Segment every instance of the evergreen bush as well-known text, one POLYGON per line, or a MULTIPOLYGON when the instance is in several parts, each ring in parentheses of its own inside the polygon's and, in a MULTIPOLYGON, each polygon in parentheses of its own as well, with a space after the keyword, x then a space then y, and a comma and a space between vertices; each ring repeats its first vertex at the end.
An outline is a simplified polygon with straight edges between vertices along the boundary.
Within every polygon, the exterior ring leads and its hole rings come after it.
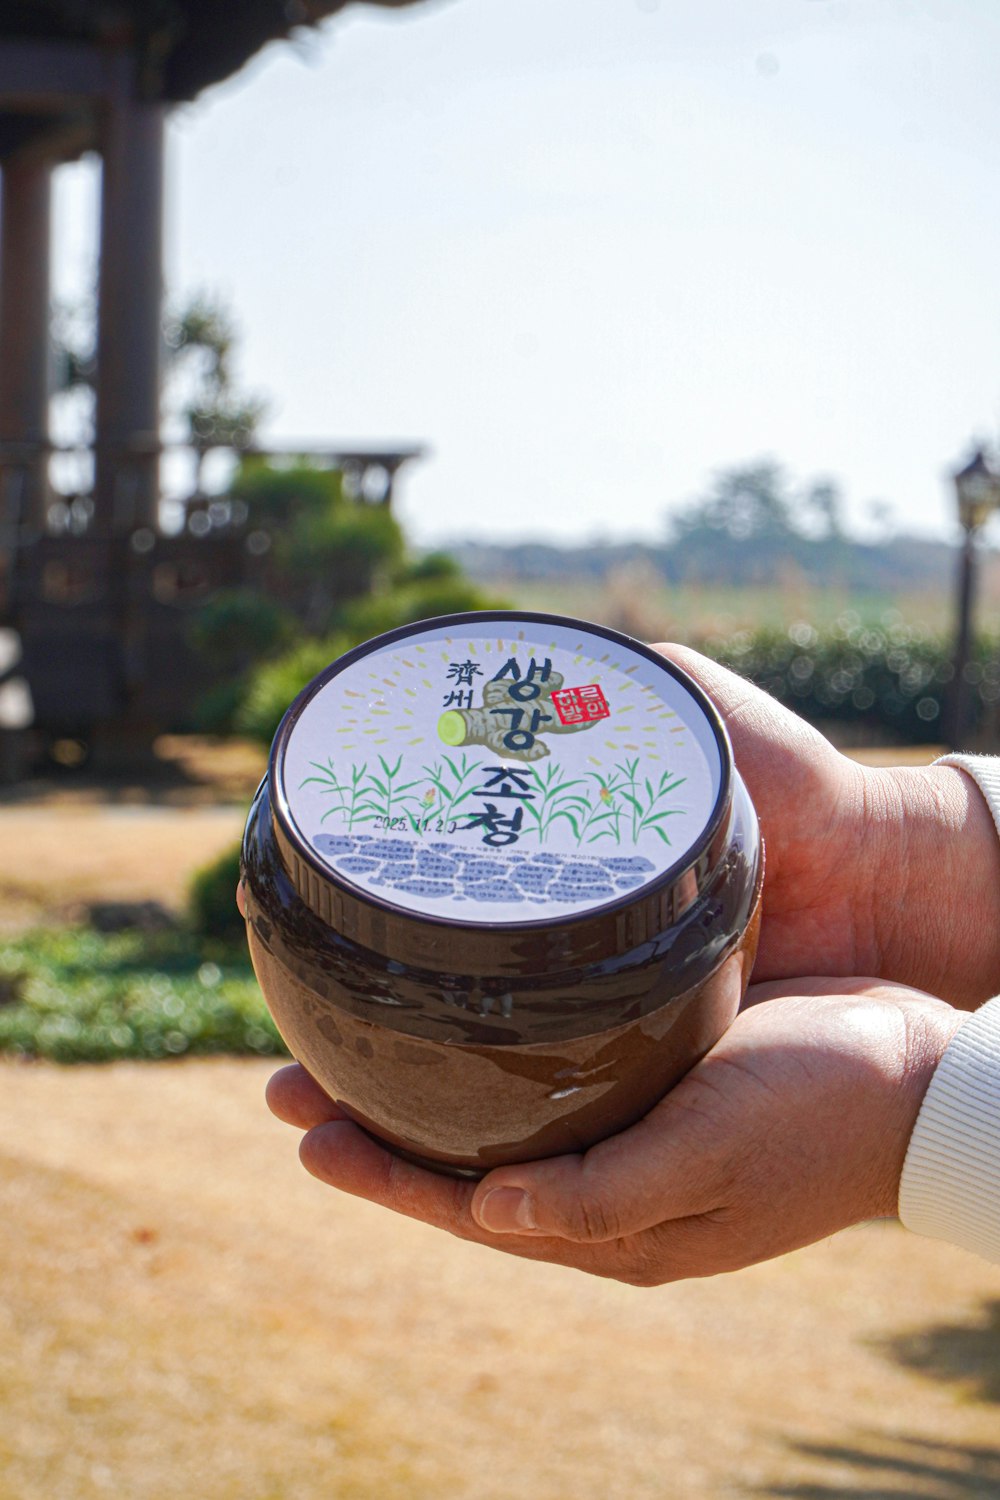
POLYGON ((276 660, 263 663, 251 676, 235 720, 238 732, 265 745, 269 745, 287 708, 306 685, 344 652, 352 642, 344 635, 326 639, 306 639, 276 660))
MULTIPOLYGON (((786 630, 741 631, 727 638, 713 637, 694 644, 706 654, 743 675, 813 723, 831 722, 863 726, 885 739, 903 743, 934 743, 943 738, 943 721, 953 676, 954 639, 899 620, 879 626, 864 623, 850 612, 840 617, 831 630, 821 632, 805 621, 794 624, 786 630)), ((978 741, 994 737, 1000 693, 1000 638, 979 636, 966 671, 969 734, 978 741)))
POLYGON ((242 944, 245 938, 244 923, 235 903, 236 889, 240 876, 240 844, 226 850, 214 860, 197 871, 192 878, 188 890, 189 915, 193 931, 199 936, 242 944))
POLYGON ((268 744, 286 708, 310 679, 349 648, 387 630, 435 616, 490 607, 496 603, 466 579, 456 561, 443 551, 416 558, 408 556, 401 527, 387 506, 369 504, 345 495, 343 474, 332 468, 305 462, 282 464, 255 457, 242 461, 227 498, 246 507, 245 525, 269 534, 267 586, 271 593, 235 589, 221 594, 202 609, 191 625, 191 640, 216 679, 195 704, 195 723, 201 731, 218 734, 241 733, 268 744))

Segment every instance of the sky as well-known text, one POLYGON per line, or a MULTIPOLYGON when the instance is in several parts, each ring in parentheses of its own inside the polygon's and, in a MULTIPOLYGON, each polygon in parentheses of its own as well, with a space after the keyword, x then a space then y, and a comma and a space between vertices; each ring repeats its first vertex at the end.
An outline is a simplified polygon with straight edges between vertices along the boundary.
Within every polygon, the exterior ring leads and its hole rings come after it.
MULTIPOLYGON (((871 534, 876 502, 905 530, 950 537, 956 529, 948 476, 977 442, 1000 437, 1000 4, 988 0, 431 0, 397 14, 358 4, 315 31, 265 49, 241 74, 176 111, 169 126, 166 255, 168 291, 175 301, 203 290, 230 308, 240 331, 239 380, 270 402, 261 439, 427 443, 430 454, 400 482, 399 512, 414 540, 661 538, 669 515, 705 491, 716 471, 767 457, 781 461, 795 484, 830 477, 841 485, 853 527, 871 534)), ((77 295, 93 275, 96 165, 85 160, 58 173, 56 287, 62 297, 77 295)))

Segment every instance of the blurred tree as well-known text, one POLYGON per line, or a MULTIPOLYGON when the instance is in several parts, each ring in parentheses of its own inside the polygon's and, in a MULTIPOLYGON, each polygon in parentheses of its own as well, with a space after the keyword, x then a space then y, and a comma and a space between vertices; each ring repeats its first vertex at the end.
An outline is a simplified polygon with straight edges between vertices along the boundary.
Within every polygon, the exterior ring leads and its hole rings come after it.
POLYGON ((199 467, 207 450, 214 446, 246 447, 251 444, 267 405, 261 398, 240 393, 234 385, 232 357, 237 335, 232 315, 204 293, 198 293, 176 312, 168 313, 164 326, 164 340, 168 355, 165 386, 165 407, 174 411, 184 427, 182 440, 189 442, 199 454, 199 467))
POLYGON ((806 514, 812 519, 818 534, 823 539, 838 541, 844 538, 845 532, 843 521, 843 499, 839 489, 832 480, 824 479, 812 483, 806 490, 803 497, 806 514))
POLYGON ((870 521, 880 539, 884 541, 889 539, 895 535, 897 530, 897 521, 895 509, 892 503, 883 499, 875 499, 870 502, 868 509, 870 521))
POLYGON ((807 576, 841 566, 849 546, 844 532, 841 493, 833 481, 822 479, 794 488, 782 467, 771 459, 717 473, 709 492, 672 518, 673 537, 664 561, 665 576, 723 583, 771 583, 790 567, 807 576))
MULTIPOLYGON (((200 458, 213 445, 250 446, 267 405, 260 397, 239 392, 234 382, 233 353, 237 340, 236 322, 222 304, 201 291, 176 308, 167 310, 162 324, 165 355, 163 408, 166 426, 175 428, 178 440, 192 444, 200 458)), ((94 421, 94 382, 96 374, 96 300, 92 295, 73 303, 57 304, 53 312, 52 333, 56 419, 65 441, 83 444, 92 441, 94 421)))
POLYGON ((250 526, 266 530, 272 539, 272 585, 277 596, 294 611, 304 631, 311 636, 323 636, 341 624, 348 603, 390 588, 404 562, 405 546, 401 528, 389 509, 346 497, 341 472, 304 461, 278 467, 263 459, 244 460, 231 485, 230 495, 246 505, 250 526))
POLYGON ((276 659, 262 661, 244 682, 241 698, 233 712, 233 726, 237 732, 266 745, 270 743, 286 710, 302 688, 355 643, 346 634, 322 639, 309 638, 299 642, 276 659))
POLYGON ((346 650, 388 630, 445 614, 495 607, 501 604, 471 583, 448 553, 436 552, 415 559, 407 554, 403 532, 388 509, 345 497, 338 473, 301 464, 275 471, 254 460, 243 465, 233 487, 257 523, 273 527, 273 585, 280 599, 296 613, 296 641, 282 652, 262 651, 228 701, 228 725, 267 744, 289 703, 309 680, 346 650))
POLYGON ((794 498, 789 492, 787 479, 781 467, 772 460, 764 461, 718 473, 708 494, 677 515, 674 523, 677 539, 701 535, 717 540, 720 535, 738 541, 750 540, 783 541, 801 532, 796 519, 794 498))

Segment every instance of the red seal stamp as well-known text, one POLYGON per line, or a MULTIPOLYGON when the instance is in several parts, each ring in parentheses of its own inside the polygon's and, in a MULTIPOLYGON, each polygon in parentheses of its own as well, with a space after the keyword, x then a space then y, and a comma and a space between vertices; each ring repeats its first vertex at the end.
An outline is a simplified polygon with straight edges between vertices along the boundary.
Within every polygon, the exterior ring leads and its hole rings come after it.
POLYGON ((555 690, 551 696, 560 722, 565 725, 579 725, 610 717, 610 708, 600 686, 595 683, 578 687, 555 690))

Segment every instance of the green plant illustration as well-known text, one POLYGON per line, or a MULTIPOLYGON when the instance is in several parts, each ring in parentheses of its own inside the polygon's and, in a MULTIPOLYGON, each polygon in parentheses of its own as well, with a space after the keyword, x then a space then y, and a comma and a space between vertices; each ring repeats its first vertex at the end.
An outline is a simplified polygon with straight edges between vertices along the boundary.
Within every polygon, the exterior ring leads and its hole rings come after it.
POLYGON ((574 793, 569 789, 583 785, 583 778, 567 779, 561 766, 550 763, 543 774, 533 766, 528 773, 542 799, 523 802, 526 817, 535 819, 534 826, 527 831, 536 832, 540 843, 544 843, 549 831, 558 820, 565 820, 570 826, 579 841, 581 815, 588 807, 587 799, 580 792, 574 793))
POLYGON ((457 808, 476 792, 472 783, 483 766, 483 761, 472 761, 463 753, 460 761, 448 756, 422 769, 425 778, 399 782, 402 755, 392 765, 380 754, 378 770, 369 771, 367 762, 351 766, 348 780, 340 781, 332 760, 310 762, 316 773, 303 779, 299 786, 316 785, 321 795, 334 799, 320 817, 321 824, 333 816, 340 816, 348 830, 357 825, 379 823, 387 827, 395 819, 404 818, 411 831, 420 838, 429 830, 453 822, 457 808))
POLYGON ((382 777, 369 773, 368 779, 361 789, 356 811, 352 813, 351 822, 369 823, 379 821, 388 825, 394 816, 408 815, 408 807, 418 799, 411 789, 419 785, 418 779, 396 784, 402 763, 402 753, 391 767, 382 755, 378 756, 382 777))
MULTIPOLYGON (((640 775, 638 757, 615 764, 611 774, 589 772, 573 777, 561 765, 550 762, 543 771, 534 766, 522 772, 533 789, 532 796, 518 800, 525 813, 522 837, 534 837, 543 845, 558 822, 566 822, 579 848, 606 839, 635 846, 643 833, 653 833, 669 846, 671 841, 663 825, 669 817, 684 816, 685 809, 662 804, 687 779, 665 770, 656 782, 640 775)), ((386 828, 405 825, 419 839, 431 830, 452 831, 457 818, 470 811, 469 799, 483 793, 480 777, 488 762, 470 759, 464 752, 460 759, 447 755, 421 768, 423 776, 401 782, 402 754, 391 764, 379 754, 377 770, 369 770, 368 762, 351 765, 348 780, 340 781, 332 760, 310 762, 316 774, 305 777, 300 786, 315 785, 331 802, 320 817, 321 824, 331 817, 340 817, 349 831, 357 825, 377 823, 386 828)))
POLYGON ((418 781, 396 782, 402 763, 401 754, 392 766, 379 754, 380 775, 368 771, 368 762, 351 766, 350 782, 340 782, 331 758, 325 764, 317 761, 310 762, 318 774, 304 779, 299 786, 317 784, 321 795, 328 795, 337 799, 321 816, 320 823, 337 814, 342 815, 349 830, 357 823, 388 822, 395 816, 407 816, 409 807, 417 799, 411 790, 418 785, 418 781))
POLYGON ((477 789, 470 784, 486 764, 481 759, 470 763, 468 756, 463 752, 460 765, 450 756, 444 755, 441 760, 422 768, 431 783, 420 800, 421 808, 416 814, 408 814, 413 831, 420 837, 430 827, 436 828, 439 823, 447 825, 454 819, 456 811, 477 789))
POLYGON ((622 801, 617 796, 624 778, 621 774, 605 777, 599 773, 587 772, 586 778, 597 783, 597 799, 592 804, 588 799, 586 817, 582 819, 577 845, 592 844, 603 838, 612 838, 616 844, 621 844, 621 819, 623 815, 622 801))
MULTIPOLYGON (((325 764, 317 761, 310 762, 318 774, 305 778, 300 784, 300 788, 314 783, 319 786, 321 795, 337 797, 338 801, 325 811, 320 819, 321 823, 334 812, 342 811, 350 822, 351 811, 346 794, 348 789, 338 781, 332 758, 328 758, 325 764)), ((362 777, 366 768, 362 766, 360 773, 362 777)))
POLYGON ((681 808, 655 810, 662 799, 684 782, 686 777, 676 777, 669 770, 662 773, 657 786, 647 777, 640 782, 638 775, 639 757, 629 761, 615 764, 615 770, 621 772, 623 778, 618 794, 631 808, 631 824, 632 844, 637 843, 641 833, 649 829, 669 845, 671 841, 666 832, 660 825, 667 818, 684 814, 681 808))
POLYGON ((310 785, 318 785, 321 795, 338 799, 319 817, 321 825, 327 818, 340 813, 344 818, 349 829, 358 816, 359 803, 363 795, 364 780, 367 770, 367 763, 352 766, 349 783, 339 782, 332 758, 328 758, 325 764, 317 761, 310 762, 318 774, 307 777, 300 783, 300 788, 310 785))

